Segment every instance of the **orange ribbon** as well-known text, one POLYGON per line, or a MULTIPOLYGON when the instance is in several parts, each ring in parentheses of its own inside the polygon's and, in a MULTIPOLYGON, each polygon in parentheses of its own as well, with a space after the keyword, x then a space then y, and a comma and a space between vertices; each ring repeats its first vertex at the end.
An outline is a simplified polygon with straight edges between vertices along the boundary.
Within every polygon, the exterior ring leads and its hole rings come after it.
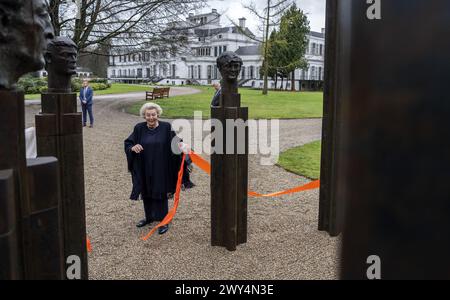
MULTIPOLYGON (((176 192, 174 198, 174 206, 169 212, 162 222, 150 231, 146 236, 142 237, 142 241, 147 241, 155 232, 159 228, 166 225, 170 224, 174 217, 178 208, 179 204, 181 188, 183 174, 184 168, 185 156, 183 153, 183 157, 180 171, 179 171, 177 184, 176 188, 176 192)), ((250 197, 274 197, 306 191, 316 189, 320 187, 320 180, 317 180, 304 185, 287 190, 269 194, 261 194, 251 191, 247 192, 250 197)), ((199 168, 205 172, 210 175, 211 173, 211 165, 197 154, 191 151, 189 154, 193 163, 195 163, 199 168)))
POLYGON ((182 180, 183 175, 185 158, 185 154, 183 154, 181 166, 180 170, 178 174, 178 179, 176 188, 176 192, 174 198, 174 206, 169 212, 160 224, 159 224, 149 232, 146 236, 142 237, 142 241, 147 241, 155 232, 157 229, 163 226, 170 224, 174 217, 176 213, 177 209, 179 205, 180 196, 182 180))
MULTIPOLYGON (((306 191, 316 189, 320 187, 320 180, 317 180, 304 185, 287 190, 269 194, 261 194, 251 191, 247 192, 250 197, 274 197, 306 191)), ((192 161, 201 169, 205 172, 210 175, 211 173, 211 167, 209 163, 197 154, 191 151, 190 156, 192 161)))
POLYGON ((190 155, 192 162, 194 163, 201 169, 205 172, 210 175, 211 173, 211 167, 209 163, 197 154, 191 151, 189 155, 190 155))
POLYGON ((92 251, 92 249, 90 240, 87 236, 86 239, 87 250, 90 254, 92 251))

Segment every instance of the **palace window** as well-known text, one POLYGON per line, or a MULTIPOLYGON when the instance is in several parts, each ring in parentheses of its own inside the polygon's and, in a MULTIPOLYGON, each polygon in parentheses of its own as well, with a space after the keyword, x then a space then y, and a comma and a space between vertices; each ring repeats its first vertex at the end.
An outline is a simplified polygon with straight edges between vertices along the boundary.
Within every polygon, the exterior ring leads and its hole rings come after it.
POLYGON ((209 65, 207 67, 207 79, 212 79, 212 67, 213 66, 209 65))

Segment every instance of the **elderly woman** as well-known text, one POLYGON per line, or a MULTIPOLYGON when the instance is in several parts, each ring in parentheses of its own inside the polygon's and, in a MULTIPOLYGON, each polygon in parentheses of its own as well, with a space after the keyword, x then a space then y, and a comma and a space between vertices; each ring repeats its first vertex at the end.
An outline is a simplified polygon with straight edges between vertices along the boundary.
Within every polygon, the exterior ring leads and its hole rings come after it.
MULTIPOLYGON (((124 141, 128 165, 128 169, 132 175, 133 190, 130 199, 133 200, 138 200, 140 194, 144 204, 145 218, 138 223, 137 227, 143 227, 155 221, 162 221, 168 213, 168 194, 173 194, 176 187, 177 176, 181 163, 181 156, 178 147, 187 148, 176 135, 172 129, 170 123, 164 122, 159 120, 162 114, 162 110, 159 105, 152 103, 145 103, 140 110, 140 115, 147 121, 136 125, 131 135, 124 141)), ((168 230, 168 225, 163 227, 159 228, 159 234, 165 234, 168 230)))

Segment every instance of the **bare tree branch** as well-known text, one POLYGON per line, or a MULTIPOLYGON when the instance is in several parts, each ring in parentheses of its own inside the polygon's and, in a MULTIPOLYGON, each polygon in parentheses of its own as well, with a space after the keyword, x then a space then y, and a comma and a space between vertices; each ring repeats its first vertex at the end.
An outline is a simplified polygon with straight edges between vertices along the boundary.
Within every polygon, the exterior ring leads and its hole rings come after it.
MULTIPOLYGON (((81 0, 81 12, 79 20, 75 18, 76 11, 75 4, 70 0, 49 0, 49 10, 56 35, 66 35, 73 39, 81 51, 87 48, 95 47, 104 43, 122 48, 124 44, 137 47, 149 43, 159 34, 163 33, 171 23, 186 23, 185 29, 188 30, 194 26, 185 22, 188 12, 205 6, 208 0, 81 0)), ((182 26, 178 26, 178 30, 183 30, 182 26)), ((172 43, 177 42, 172 39, 172 43)))

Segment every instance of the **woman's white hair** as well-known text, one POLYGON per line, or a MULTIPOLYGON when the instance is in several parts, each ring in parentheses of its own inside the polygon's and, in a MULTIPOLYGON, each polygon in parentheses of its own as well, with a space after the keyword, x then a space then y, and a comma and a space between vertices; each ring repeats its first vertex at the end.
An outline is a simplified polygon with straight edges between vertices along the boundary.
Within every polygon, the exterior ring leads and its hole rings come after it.
POLYGON ((157 112, 158 117, 160 117, 162 115, 163 111, 161 107, 157 104, 149 102, 150 103, 146 103, 141 107, 140 112, 141 117, 145 117, 145 113, 148 109, 149 110, 155 109, 157 112))

